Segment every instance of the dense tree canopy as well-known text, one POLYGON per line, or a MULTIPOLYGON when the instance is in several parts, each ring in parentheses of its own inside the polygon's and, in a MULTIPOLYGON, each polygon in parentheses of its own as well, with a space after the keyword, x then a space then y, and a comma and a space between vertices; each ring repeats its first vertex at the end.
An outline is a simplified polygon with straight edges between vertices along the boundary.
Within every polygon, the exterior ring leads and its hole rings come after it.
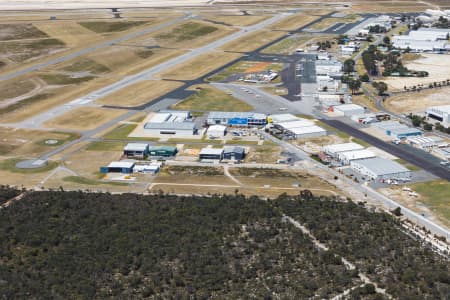
POLYGON ((380 285, 386 286, 391 294, 401 299, 422 299, 448 295, 450 283, 448 270, 449 264, 402 232, 397 221, 387 214, 370 212, 356 204, 315 197, 308 191, 297 197, 282 196, 277 200, 269 202, 243 196, 181 197, 163 195, 147 196, 132 194, 116 195, 97 193, 49 191, 27 193, 25 197, 0 211, 0 294, 6 299, 140 299, 144 298, 203 299, 211 298, 230 299, 244 298, 269 299, 280 297, 284 299, 329 298, 353 287, 359 287, 351 292, 353 299, 384 299, 384 295, 376 294, 372 286, 362 284, 356 273, 361 269, 380 285), (283 219, 285 213, 303 223, 322 241, 330 247, 329 251, 316 249, 309 237, 283 219), (348 270, 339 259, 340 254, 357 264, 358 270, 348 270))

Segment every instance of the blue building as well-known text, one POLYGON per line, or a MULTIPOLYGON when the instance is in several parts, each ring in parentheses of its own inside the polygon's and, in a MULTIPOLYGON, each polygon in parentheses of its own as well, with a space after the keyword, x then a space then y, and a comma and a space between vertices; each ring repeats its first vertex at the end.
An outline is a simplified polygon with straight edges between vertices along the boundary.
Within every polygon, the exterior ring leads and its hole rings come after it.
POLYGON ((267 117, 265 114, 250 112, 210 112, 208 116, 207 121, 208 125, 213 125, 217 124, 231 126, 263 126, 267 124, 267 117))
POLYGON ((103 173, 118 173, 129 174, 133 173, 133 169, 135 165, 135 163, 134 162, 126 161, 118 161, 114 162, 111 162, 108 166, 100 168, 100 172, 103 173))

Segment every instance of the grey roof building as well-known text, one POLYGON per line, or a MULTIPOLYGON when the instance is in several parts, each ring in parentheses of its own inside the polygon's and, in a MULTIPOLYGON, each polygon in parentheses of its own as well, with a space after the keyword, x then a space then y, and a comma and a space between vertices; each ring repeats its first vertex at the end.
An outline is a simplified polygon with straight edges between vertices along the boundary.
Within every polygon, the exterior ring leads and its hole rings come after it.
POLYGON ((406 168, 397 162, 382 158, 376 157, 374 158, 366 159, 351 161, 350 164, 351 168, 355 170, 365 176, 367 176, 377 181, 382 181, 392 179, 411 178, 411 171, 406 168))

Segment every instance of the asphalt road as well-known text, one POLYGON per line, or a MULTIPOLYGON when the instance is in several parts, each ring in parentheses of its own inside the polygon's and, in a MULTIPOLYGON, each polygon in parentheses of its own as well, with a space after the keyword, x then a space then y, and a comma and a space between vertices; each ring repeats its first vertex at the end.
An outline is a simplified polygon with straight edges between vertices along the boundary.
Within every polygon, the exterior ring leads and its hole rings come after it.
MULTIPOLYGON (((450 239, 450 231, 438 225, 433 222, 396 202, 381 194, 369 187, 355 182, 332 169, 327 166, 321 164, 309 157, 309 155, 297 147, 285 141, 281 141, 266 133, 261 130, 261 134, 265 136, 265 138, 279 145, 283 149, 295 155, 302 160, 307 160, 313 163, 318 168, 322 169, 343 180, 348 184, 356 189, 361 191, 380 203, 386 208, 390 210, 400 207, 402 214, 410 220, 421 226, 423 226, 433 233, 450 239)), ((321 120, 325 122, 329 120, 321 120)), ((362 201, 365 199, 357 199, 362 201)))
POLYGON ((439 160, 435 157, 425 152, 406 145, 396 145, 385 142, 373 136, 363 132, 353 127, 338 120, 321 119, 322 122, 348 134, 364 141, 399 158, 419 167, 440 178, 450 181, 450 169, 439 164, 439 160))
POLYGON ((47 61, 47 62, 35 64, 29 67, 0 76, 0 81, 3 81, 15 78, 26 74, 31 72, 40 70, 47 67, 73 59, 77 57, 91 53, 111 46, 115 44, 119 44, 138 37, 161 29, 181 22, 191 17, 190 14, 186 14, 185 16, 179 17, 170 21, 136 32, 131 33, 121 37, 98 44, 57 58, 47 61))

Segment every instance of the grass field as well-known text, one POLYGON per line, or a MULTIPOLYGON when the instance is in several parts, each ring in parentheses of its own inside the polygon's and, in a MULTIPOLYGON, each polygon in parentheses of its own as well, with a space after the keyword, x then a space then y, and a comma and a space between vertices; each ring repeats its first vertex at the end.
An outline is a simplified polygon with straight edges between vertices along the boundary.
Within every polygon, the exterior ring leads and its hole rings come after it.
MULTIPOLYGON (((31 79, 20 79, 20 80, 6 81, 0 82, 0 88, 1 92, 0 97, 0 101, 3 100, 17 97, 25 94, 33 90, 36 86, 31 79)), ((1 106, 1 101, 0 104, 1 106)))
POLYGON ((341 18, 326 18, 321 21, 314 24, 310 27, 311 29, 320 30, 324 30, 328 28, 337 23, 352 23, 357 21, 361 18, 359 15, 355 14, 350 14, 345 17, 341 18))
POLYGON ((77 176, 68 176, 61 179, 65 182, 69 182, 84 185, 98 186, 99 185, 113 185, 122 186, 126 186, 129 184, 122 182, 107 182, 98 180, 90 179, 85 177, 77 176))
POLYGON ((88 130, 93 129, 100 125, 117 117, 127 112, 123 110, 117 110, 101 108, 87 107, 82 107, 77 109, 70 111, 62 115, 48 121, 43 124, 49 128, 65 129, 78 130, 88 130))
POLYGON ((417 183, 409 186, 420 195, 420 200, 434 212, 441 220, 447 224, 450 224, 450 183, 444 180, 435 181, 422 183, 417 183))
POLYGON ((44 32, 48 35, 59 40, 60 40, 70 47, 75 47, 85 45, 89 43, 97 42, 102 39, 102 37, 88 29, 73 21, 58 22, 57 26, 52 20, 47 22, 36 22, 35 25, 38 29, 44 32))
POLYGON ((32 58, 36 58, 56 51, 64 49, 65 45, 63 42, 57 39, 49 38, 44 39, 23 41, 12 41, 0 43, 0 55, 4 56, 13 61, 18 63, 26 61, 32 58))
POLYGON ((160 81, 152 80, 144 80, 136 83, 130 86, 125 89, 120 90, 102 98, 96 101, 97 104, 110 105, 114 105, 128 107, 136 106, 144 104, 149 102, 183 85, 182 82, 159 80, 160 81))
POLYGON ((88 151, 122 151, 126 143, 124 142, 110 142, 100 141, 96 141, 91 143, 86 147, 87 152, 88 151))
POLYGON ((91 21, 89 22, 79 22, 80 25, 94 32, 99 33, 103 33, 118 32, 127 30, 134 27, 141 26, 149 23, 145 21, 91 21))
POLYGON ((295 30, 310 23, 319 18, 318 16, 302 14, 295 14, 295 15, 285 18, 279 22, 274 24, 270 26, 271 29, 278 30, 295 30))
MULTIPOLYGON (((24 99, 20 101, 10 105, 0 108, 0 115, 3 115, 14 112, 19 111, 23 108, 29 105, 38 104, 42 101, 46 100, 47 99, 53 95, 51 94, 41 93, 43 94, 38 94, 24 99)), ((7 120, 5 117, 3 120, 7 120)), ((16 121, 18 120, 17 118, 16 121)))
POLYGON ((207 35, 214 32, 219 29, 217 27, 213 26, 206 25, 198 22, 191 21, 186 23, 185 23, 174 28, 170 31, 157 35, 157 39, 164 39, 173 40, 176 42, 180 42, 192 40, 202 36, 207 35))
POLYGON ((275 31, 261 30, 246 35, 238 39, 224 45, 220 48, 227 51, 243 52, 247 52, 252 51, 284 35, 286 33, 279 31, 275 31))
POLYGON ((169 49, 152 49, 152 55, 144 58, 140 52, 145 51, 145 47, 120 46, 116 45, 96 52, 88 57, 89 58, 111 70, 116 76, 124 76, 133 74, 156 65, 184 53, 184 51, 169 49))
POLYGON ((305 44, 312 39, 312 36, 308 35, 295 35, 286 38, 275 44, 274 44, 267 48, 262 51, 264 53, 287 54, 293 53, 296 49, 300 48, 304 48, 305 44))
POLYGON ((266 70, 271 70, 279 72, 283 69, 283 63, 263 63, 255 61, 240 61, 217 73, 207 79, 213 81, 221 81, 225 79, 231 75, 239 73, 243 73, 260 72, 266 70))
POLYGON ((269 18, 271 16, 267 15, 218 15, 204 14, 202 15, 205 20, 209 20, 211 21, 218 22, 234 26, 247 26, 255 24, 263 21, 269 18))
POLYGON ((116 127, 110 131, 106 133, 103 137, 104 139, 119 140, 123 139, 127 139, 129 134, 137 127, 137 124, 121 124, 116 127))
POLYGON ((19 156, 34 156, 39 155, 54 148, 54 145, 50 145, 45 143, 46 140, 55 140, 59 143, 55 145, 61 145, 78 137, 76 134, 57 132, 46 131, 30 130, 21 129, 13 130, 9 128, 1 127, 0 130, 0 156, 10 156, 14 155, 19 156))
POLYGON ((1 161, 0 162, 0 170, 7 171, 14 173, 29 174, 41 173, 50 171, 58 166, 58 163, 53 161, 48 161, 48 162, 45 166, 37 168, 31 169, 20 169, 16 167, 17 163, 23 160, 24 159, 16 158, 10 158, 12 159, 8 159, 1 161))
POLYGON ((95 76, 71 77, 73 76, 65 75, 66 74, 49 73, 51 74, 42 74, 38 76, 49 85, 62 85, 79 84, 84 82, 89 81, 95 78, 95 76))
POLYGON ((200 89, 195 94, 180 102, 172 106, 171 108, 179 110, 208 111, 251 111, 253 107, 229 95, 224 92, 210 86, 206 85, 195 86, 200 89))
POLYGON ((49 36, 31 24, 27 23, 17 24, 0 24, 0 41, 15 40, 35 38, 45 38, 49 36))
POLYGON ((215 52, 211 52, 209 53, 203 54, 182 64, 172 68, 166 71, 159 75, 162 78, 168 79, 183 80, 190 80, 195 79, 226 64, 227 63, 240 57, 240 54, 231 53, 215 52))
POLYGON ((107 67, 99 63, 92 59, 86 58, 82 58, 68 65, 63 67, 61 70, 69 72, 88 72, 92 74, 101 74, 110 72, 111 70, 107 67))

